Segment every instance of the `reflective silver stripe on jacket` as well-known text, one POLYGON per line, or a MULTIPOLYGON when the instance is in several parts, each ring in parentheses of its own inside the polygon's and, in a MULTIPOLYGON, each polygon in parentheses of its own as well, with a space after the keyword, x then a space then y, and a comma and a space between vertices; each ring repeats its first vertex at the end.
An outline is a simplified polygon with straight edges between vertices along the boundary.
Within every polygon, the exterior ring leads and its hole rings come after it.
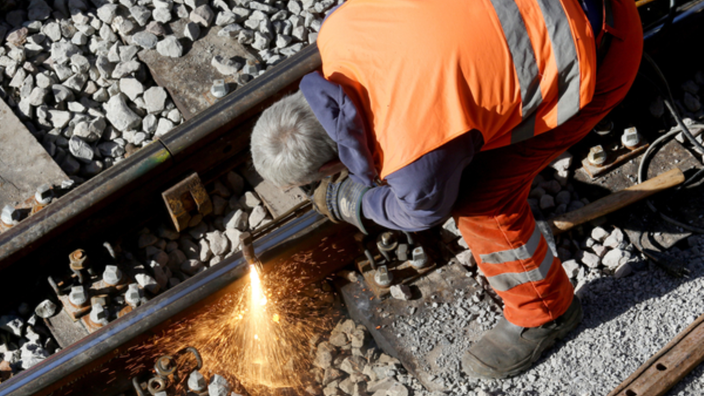
POLYGON ((547 249, 545 257, 538 268, 526 272, 516 273, 505 273, 490 277, 487 278, 490 285, 497 291, 502 292, 507 291, 517 286, 530 282, 536 282, 545 279, 551 267, 554 257, 550 249, 547 249))
MULTIPOLYGON (((540 88, 540 76, 535 54, 524 21, 514 0, 491 0, 500 22, 510 51, 519 82, 522 102, 522 122, 511 131, 511 144, 516 143, 535 136, 535 112, 543 100, 540 88)), ((579 62, 568 19, 560 1, 556 0, 537 0, 550 38, 558 72, 557 126, 561 125, 580 110, 580 79, 579 62)))
POLYGON ((479 255, 483 264, 501 264, 514 261, 530 259, 534 254, 537 248, 542 236, 539 229, 536 224, 531 236, 526 244, 517 248, 487 254, 479 255))
POLYGON ((560 0, 538 0, 552 45, 558 71, 558 95, 557 126, 561 125, 580 110, 580 73, 579 62, 568 19, 560 0))
POLYGON ((524 21, 514 0, 491 0, 502 27, 519 81, 522 104, 522 114, 523 120, 528 119, 537 109, 542 102, 542 95, 540 89, 540 77, 535 55, 524 21))

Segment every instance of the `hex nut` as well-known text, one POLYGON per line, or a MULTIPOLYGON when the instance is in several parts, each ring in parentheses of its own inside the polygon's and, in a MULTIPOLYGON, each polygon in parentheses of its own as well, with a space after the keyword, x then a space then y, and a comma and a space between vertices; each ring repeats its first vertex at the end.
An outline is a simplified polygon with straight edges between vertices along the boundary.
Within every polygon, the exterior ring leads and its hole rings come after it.
POLYGON ((89 317, 92 322, 99 325, 106 325, 108 322, 108 313, 105 309, 101 304, 96 303, 92 305, 92 308, 89 317))
POLYGON ((413 249, 412 253, 412 257, 411 264, 414 268, 418 269, 422 268, 428 264, 428 258, 423 248, 424 247, 418 247, 413 249))
POLYGON ((53 196, 53 190, 50 185, 46 184, 42 184, 42 185, 38 187, 35 193, 35 200, 40 204, 44 205, 49 204, 53 196))
POLYGON ((15 225, 19 223, 20 217, 20 212, 13 205, 8 204, 3 207, 2 212, 0 215, 0 219, 4 224, 9 225, 15 225))
POLYGON ((122 278, 122 274, 118 267, 114 265, 107 265, 103 273, 103 280, 106 284, 111 285, 116 285, 120 282, 122 278))
POLYGON ((380 265, 377 269, 374 275, 374 280, 379 286, 386 287, 390 286, 393 280, 393 274, 389 273, 387 265, 380 265))
POLYGON ((198 370, 194 370, 189 376, 188 381, 188 387, 190 391, 195 392, 201 392, 205 390, 207 386, 206 380, 202 374, 198 370))
POLYGON ((133 307, 137 307, 141 302, 139 286, 137 283, 133 283, 128 286, 128 290, 125 294, 125 300, 129 305, 133 307))
POLYGON ((596 166, 603 165, 606 161, 607 155, 602 146, 598 145, 591 148, 588 156, 588 160, 591 164, 596 166))
POLYGON ((621 141, 623 145, 627 148, 631 149, 637 147, 640 143, 640 137, 635 127, 631 127, 626 129, 621 137, 621 141))
POLYGON ((210 91, 212 95, 216 98, 221 98, 227 95, 228 93, 228 89, 227 85, 223 79, 217 79, 215 80, 214 80, 210 91))
POLYGON ((69 300, 73 305, 80 306, 84 305, 87 301, 87 296, 85 290, 83 286, 75 286, 71 288, 69 296, 69 300))

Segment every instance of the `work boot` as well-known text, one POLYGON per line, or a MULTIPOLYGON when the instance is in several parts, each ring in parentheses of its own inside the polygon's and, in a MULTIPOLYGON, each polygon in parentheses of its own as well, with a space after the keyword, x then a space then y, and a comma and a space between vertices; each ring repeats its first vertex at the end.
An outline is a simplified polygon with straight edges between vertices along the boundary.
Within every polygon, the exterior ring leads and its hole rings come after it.
POLYGON ((553 321, 537 327, 526 328, 515 325, 502 318, 494 328, 483 335, 464 355, 462 360, 463 370, 468 376, 494 379, 511 377, 529 369, 536 360, 541 356, 542 352, 552 346, 555 341, 564 337, 581 322, 583 315, 580 300, 575 296, 569 308, 564 314, 553 321))

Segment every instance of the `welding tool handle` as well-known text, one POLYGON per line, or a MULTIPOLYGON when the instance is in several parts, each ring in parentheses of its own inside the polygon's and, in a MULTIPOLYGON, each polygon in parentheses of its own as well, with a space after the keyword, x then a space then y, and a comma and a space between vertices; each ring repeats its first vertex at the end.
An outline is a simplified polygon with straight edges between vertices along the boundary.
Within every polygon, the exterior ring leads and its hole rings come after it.
POLYGON ((245 232, 240 235, 240 246, 242 250, 245 260, 250 264, 255 264, 258 260, 254 252, 253 239, 249 232, 245 232))
POLYGON ((611 194, 605 197, 595 201, 577 210, 558 216, 551 220, 551 226, 552 230, 555 235, 566 231, 574 227, 627 206, 660 191, 664 190, 682 183, 685 179, 684 175, 680 169, 676 168, 661 174, 642 183, 611 194))

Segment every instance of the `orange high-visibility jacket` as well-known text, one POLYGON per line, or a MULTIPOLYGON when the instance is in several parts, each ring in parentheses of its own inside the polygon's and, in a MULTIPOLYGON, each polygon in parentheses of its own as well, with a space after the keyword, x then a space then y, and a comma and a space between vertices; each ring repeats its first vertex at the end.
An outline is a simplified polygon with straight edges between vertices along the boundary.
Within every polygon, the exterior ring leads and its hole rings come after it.
POLYGON ((596 53, 593 32, 585 14, 576 0, 348 0, 328 17, 319 33, 317 44, 321 54, 324 78, 340 85, 364 116, 376 167, 383 178, 469 130, 478 129, 484 138, 483 150, 497 148, 529 138, 554 128, 573 116, 592 99, 596 76, 596 53))

